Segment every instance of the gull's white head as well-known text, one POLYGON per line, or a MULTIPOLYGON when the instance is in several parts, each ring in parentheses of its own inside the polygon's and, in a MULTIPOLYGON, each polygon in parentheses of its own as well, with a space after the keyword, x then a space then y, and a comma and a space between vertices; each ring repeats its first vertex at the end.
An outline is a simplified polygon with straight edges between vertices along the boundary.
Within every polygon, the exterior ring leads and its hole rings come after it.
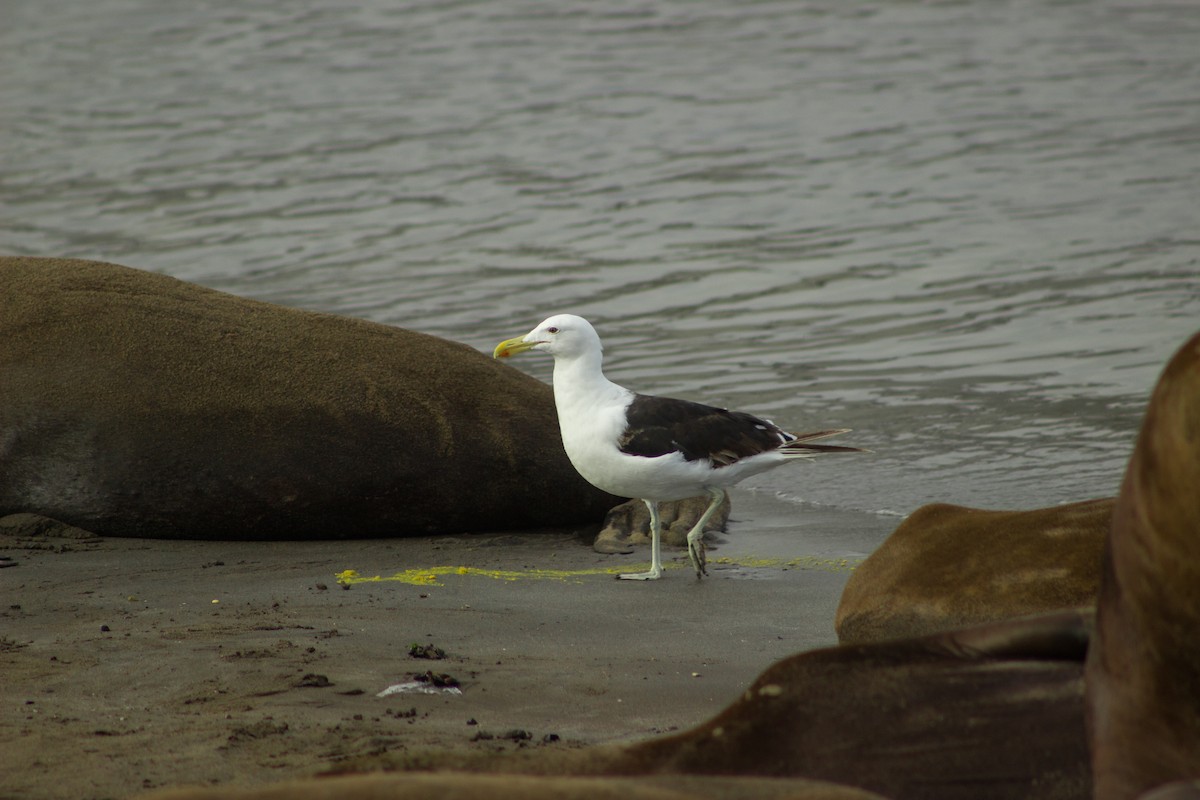
POLYGON ((599 354, 602 350, 600 338, 590 323, 584 318, 570 314, 557 314, 546 319, 526 335, 503 341, 494 349, 494 358, 505 358, 529 350, 546 352, 558 358, 575 358, 591 353, 599 354))

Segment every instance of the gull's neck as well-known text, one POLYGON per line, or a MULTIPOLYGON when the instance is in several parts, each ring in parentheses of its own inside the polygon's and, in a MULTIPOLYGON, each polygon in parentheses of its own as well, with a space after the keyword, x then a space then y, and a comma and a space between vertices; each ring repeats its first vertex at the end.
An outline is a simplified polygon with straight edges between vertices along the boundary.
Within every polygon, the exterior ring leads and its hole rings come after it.
POLYGON ((632 395, 628 390, 608 380, 602 371, 602 353, 597 349, 566 357, 556 356, 553 375, 553 385, 556 405, 560 418, 591 413, 600 404, 611 404, 617 401, 626 401, 632 395))

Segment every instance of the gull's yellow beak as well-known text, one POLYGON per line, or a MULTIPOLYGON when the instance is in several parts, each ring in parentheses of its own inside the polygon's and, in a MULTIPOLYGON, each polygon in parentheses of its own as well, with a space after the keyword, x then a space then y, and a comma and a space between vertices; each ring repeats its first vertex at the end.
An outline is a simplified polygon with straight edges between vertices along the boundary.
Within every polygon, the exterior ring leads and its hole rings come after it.
POLYGON ((495 347, 493 354, 493 358, 506 358, 512 356, 530 349, 540 342, 534 341, 525 341, 525 336, 504 340, 495 347))

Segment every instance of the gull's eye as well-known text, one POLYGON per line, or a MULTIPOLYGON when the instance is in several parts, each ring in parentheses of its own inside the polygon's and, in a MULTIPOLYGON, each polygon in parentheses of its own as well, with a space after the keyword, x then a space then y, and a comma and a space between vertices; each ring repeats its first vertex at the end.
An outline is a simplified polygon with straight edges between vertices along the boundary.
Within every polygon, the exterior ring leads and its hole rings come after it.
POLYGON ((556 334, 559 332, 559 328, 555 327, 551 327, 547 329, 548 333, 552 334, 556 334))

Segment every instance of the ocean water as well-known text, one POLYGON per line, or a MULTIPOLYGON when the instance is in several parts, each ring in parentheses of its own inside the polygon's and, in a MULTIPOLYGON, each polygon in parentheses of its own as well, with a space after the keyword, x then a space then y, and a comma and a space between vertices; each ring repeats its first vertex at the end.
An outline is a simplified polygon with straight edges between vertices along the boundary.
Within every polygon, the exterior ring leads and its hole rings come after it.
MULTIPOLYGON (((225 0, 5 0, 0 34, 0 252, 102 259, 158 271, 241 295, 377 320, 465 342, 483 351, 560 310, 587 315, 604 335, 609 376, 642 392, 680 396, 761 413, 796 431, 838 425, 873 455, 775 470, 745 484, 798 505, 892 517, 934 500, 997 508, 1035 507, 1115 494, 1153 382, 1172 352, 1200 326, 1200 5, 1188 1, 980 0, 929 2, 456 2, 225 0)), ((512 364, 548 380, 549 362, 529 356, 512 364)))

